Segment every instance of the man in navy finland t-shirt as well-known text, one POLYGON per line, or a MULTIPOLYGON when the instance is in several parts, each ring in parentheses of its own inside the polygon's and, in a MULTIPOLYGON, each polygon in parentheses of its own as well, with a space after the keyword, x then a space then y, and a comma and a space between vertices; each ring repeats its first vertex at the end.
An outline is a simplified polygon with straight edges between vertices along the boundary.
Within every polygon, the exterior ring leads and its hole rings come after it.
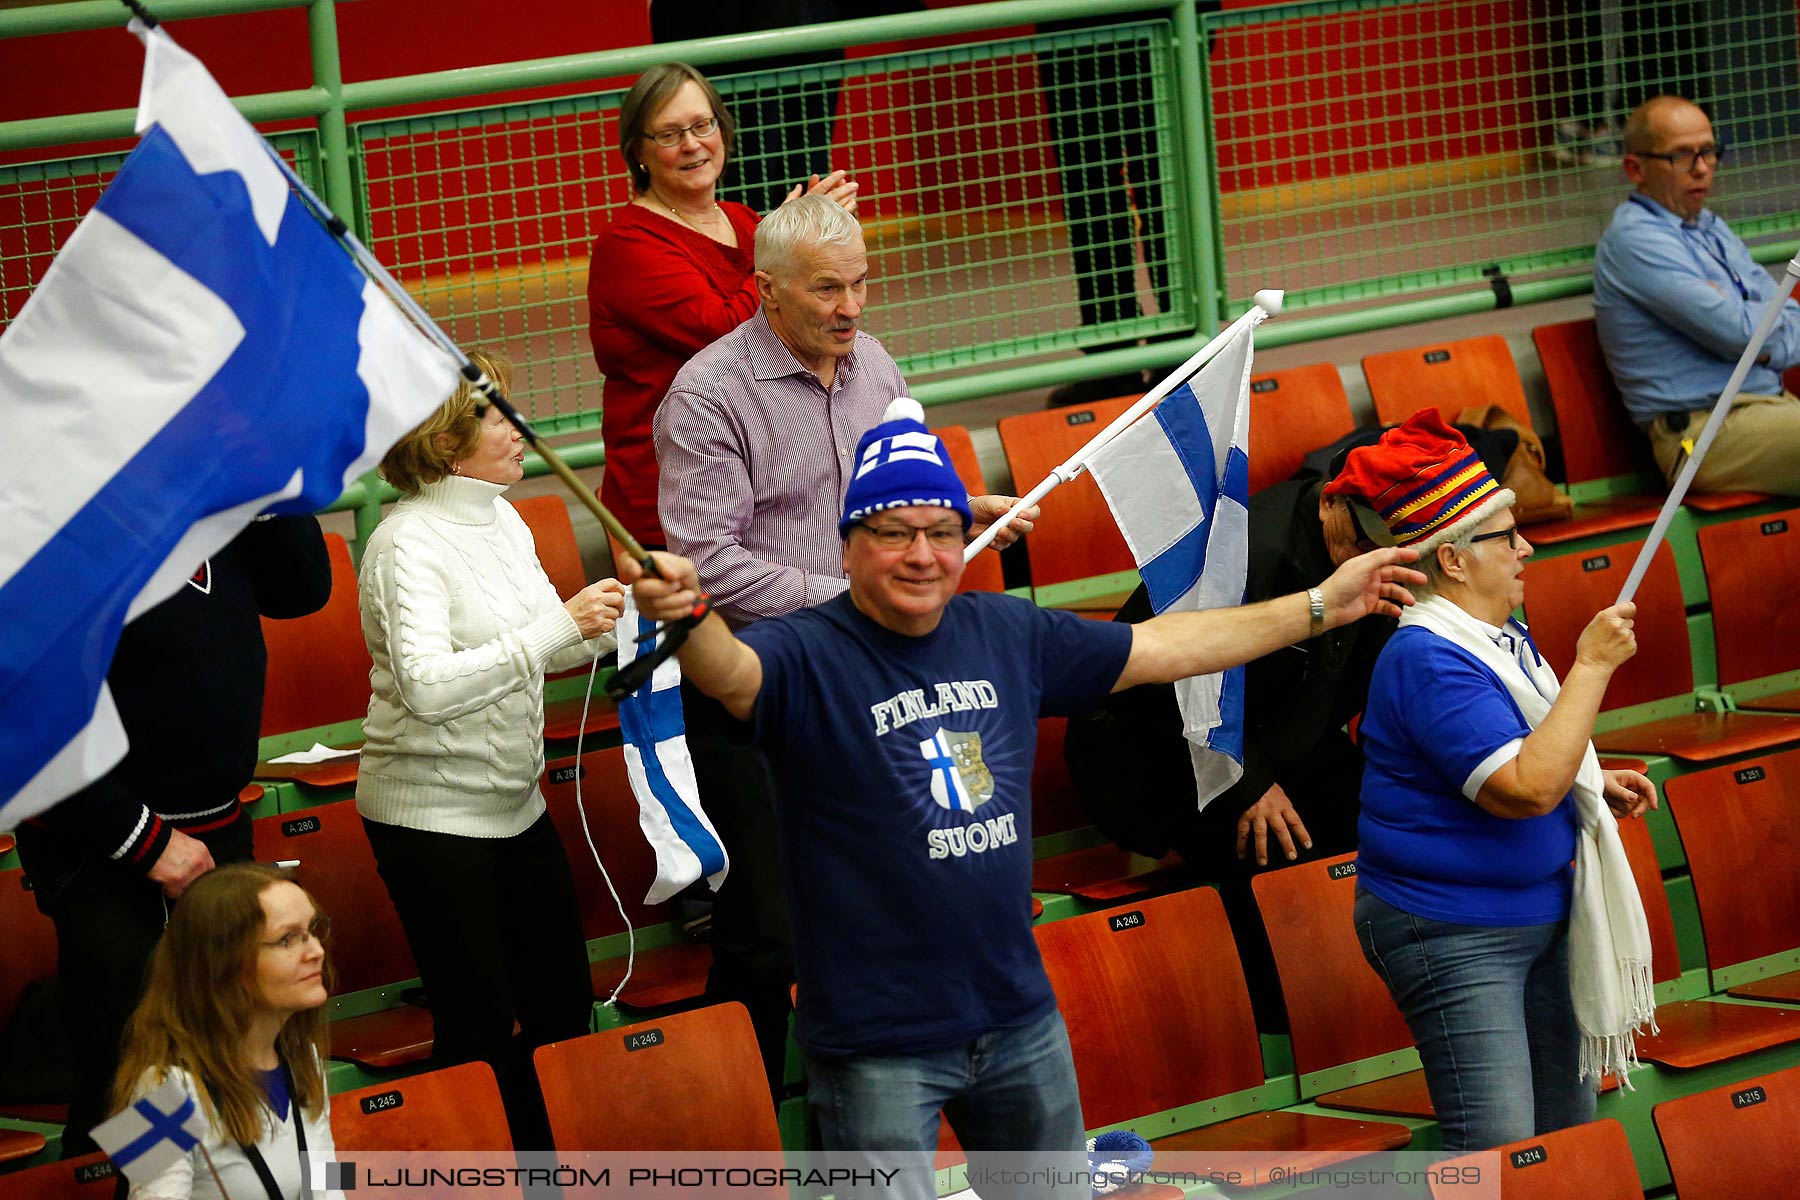
MULTIPOLYGON (((1398 613, 1394 601, 1416 574, 1394 565, 1411 553, 1386 549, 1351 561, 1315 590, 1248 607, 1166 615, 1137 625, 1092 622, 1003 595, 956 594, 969 518, 967 499, 939 441, 916 419, 890 420, 864 435, 840 526, 849 591, 824 605, 759 622, 734 635, 715 615, 698 624, 679 654, 685 676, 739 719, 751 719, 778 773, 780 834, 796 951, 798 1036, 808 1060, 809 1097, 826 1150, 933 1150, 941 1108, 972 1158, 981 1151, 1078 1151, 1084 1136, 1069 1044, 1030 929, 1030 785, 1037 717, 1078 712, 1119 688, 1213 672, 1373 612, 1398 613)), ((657 553, 660 578, 637 578, 639 610, 656 621, 686 617, 700 595, 692 562, 657 553)))

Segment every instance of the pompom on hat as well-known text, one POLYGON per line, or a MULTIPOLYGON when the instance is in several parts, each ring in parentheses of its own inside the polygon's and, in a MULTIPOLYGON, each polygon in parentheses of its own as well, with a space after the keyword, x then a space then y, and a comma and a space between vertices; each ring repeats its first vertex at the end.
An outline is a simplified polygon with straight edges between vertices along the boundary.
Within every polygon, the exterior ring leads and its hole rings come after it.
POLYGON ((1426 554, 1515 504, 1515 492, 1501 487, 1462 434, 1446 423, 1437 409, 1428 407, 1413 413, 1405 422, 1385 433, 1377 443, 1350 450, 1338 475, 1325 486, 1324 495, 1346 497, 1364 533, 1378 545, 1412 547, 1426 554))
POLYGON ((840 535, 847 537, 852 528, 869 516, 890 509, 916 506, 941 507, 955 511, 966 529, 972 524, 968 493, 950 461, 949 454, 940 439, 925 427, 923 407, 909 397, 898 397, 889 404, 881 423, 861 437, 855 457, 856 468, 845 497, 844 511, 839 525, 840 535))

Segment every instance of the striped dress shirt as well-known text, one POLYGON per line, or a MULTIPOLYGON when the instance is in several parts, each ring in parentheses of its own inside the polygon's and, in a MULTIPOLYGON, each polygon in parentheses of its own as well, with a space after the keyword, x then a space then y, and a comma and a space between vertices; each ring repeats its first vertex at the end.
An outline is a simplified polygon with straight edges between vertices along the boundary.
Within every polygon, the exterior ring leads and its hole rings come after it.
POLYGON ((823 602, 847 588, 837 527, 859 439, 878 423, 893 397, 909 394, 898 367, 876 339, 859 331, 851 354, 840 361, 830 391, 783 344, 760 311, 697 355, 678 373, 654 418, 654 438, 660 473, 658 513, 671 551, 695 561, 701 584, 732 628, 823 602))

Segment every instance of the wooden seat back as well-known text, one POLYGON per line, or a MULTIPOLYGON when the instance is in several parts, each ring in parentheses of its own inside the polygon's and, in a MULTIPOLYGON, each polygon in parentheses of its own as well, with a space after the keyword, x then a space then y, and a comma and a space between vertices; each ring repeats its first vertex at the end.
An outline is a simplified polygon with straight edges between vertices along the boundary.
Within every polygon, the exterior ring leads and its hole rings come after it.
POLYGON ((1701 528, 1697 536, 1711 599, 1718 680, 1722 689, 1752 678, 1800 670, 1800 629, 1790 618, 1786 601, 1800 585, 1800 508, 1743 518, 1701 528))
MULTIPOLYGON (((1528 560, 1524 571, 1526 616, 1533 641, 1562 678, 1573 664, 1578 638, 1597 612, 1613 604, 1642 545, 1641 539, 1554 558, 1528 560)), ((1659 546, 1636 597, 1635 633, 1638 653, 1616 670, 1606 690, 1603 711, 1691 693, 1694 683, 1685 606, 1673 553, 1666 541, 1659 546)))
MULTIPOLYGON (((1057 487, 1041 502, 1042 516, 1028 542, 1032 584, 1042 586, 1134 569, 1136 565, 1097 484, 1086 471, 1075 480, 1057 487)), ((996 425, 1018 495, 1026 494, 1138 399, 1123 397, 1094 404, 1034 412, 1002 418, 996 425)))
POLYGON ((1476 1194, 1507 1200, 1641 1200, 1643 1190, 1623 1125, 1609 1117, 1500 1146, 1493 1151, 1449 1159, 1434 1165, 1430 1192, 1434 1200, 1456 1200, 1476 1194), (1491 1171, 1498 1154, 1499 1188, 1494 1191, 1491 1176, 1482 1175, 1480 1187, 1471 1186, 1464 1171, 1491 1171))
POLYGON ((1633 425, 1604 360, 1597 336, 1595 320, 1591 318, 1536 327, 1531 332, 1545 376, 1555 415, 1567 479, 1572 484, 1604 478, 1657 473, 1646 439, 1633 425))
POLYGON ((1800 1131, 1800 1067, 1792 1067, 1654 1105, 1653 1119, 1667 1159, 1673 1182, 1681 1200, 1741 1200, 1746 1197, 1788 1197, 1800 1195, 1800 1153, 1796 1153, 1796 1131, 1800 1131))
POLYGON ((1363 358, 1361 364, 1379 420, 1384 425, 1403 421, 1414 412, 1427 407, 1436 407, 1448 422, 1466 408, 1496 404, 1529 428, 1533 423, 1519 373, 1505 340, 1496 334, 1477 337, 1374 354, 1363 358))
POLYGON ((1249 490, 1252 494, 1292 476, 1299 469, 1306 455, 1353 432, 1356 423, 1338 370, 1334 364, 1320 363, 1253 375, 1250 382, 1249 409, 1249 490))
POLYGON ((262 629, 268 654, 260 735, 265 737, 365 717, 368 709, 372 663, 362 631, 355 570, 345 538, 332 532, 324 534, 333 580, 329 597, 322 609, 298 618, 279 620, 263 618, 262 629))
MULTIPOLYGON (((933 430, 943 442, 959 478, 971 496, 987 495, 989 491, 968 429, 960 425, 937 427, 933 430)), ((966 564, 958 591, 978 591, 999 592, 1004 590, 1003 571, 998 553, 990 550, 982 553, 966 564)))

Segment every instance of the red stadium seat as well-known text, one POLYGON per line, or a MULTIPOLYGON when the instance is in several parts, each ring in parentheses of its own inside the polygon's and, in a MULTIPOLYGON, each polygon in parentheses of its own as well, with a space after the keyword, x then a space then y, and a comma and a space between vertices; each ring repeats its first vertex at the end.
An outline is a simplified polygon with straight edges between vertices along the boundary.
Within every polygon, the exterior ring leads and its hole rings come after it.
MULTIPOLYGON (((1108 844, 1042 857, 1033 862, 1032 890, 1075 895, 1091 901, 1113 901, 1170 889, 1184 879, 1179 856, 1172 853, 1159 860, 1150 860, 1108 844)), ((1032 782, 1032 838, 1083 828, 1089 825, 1063 754, 1066 718, 1040 718, 1032 782)))
MULTIPOLYGON (((332 575, 331 593, 323 609, 298 619, 261 621, 268 659, 260 735, 267 737, 364 718, 368 710, 372 664, 362 632, 355 570, 346 542, 339 534, 325 534, 332 575)), ((257 763, 256 778, 267 780, 289 780, 316 788, 340 787, 356 782, 358 759, 344 758, 308 765, 257 763)))
MULTIPOLYGON (((1543 366, 1556 417, 1568 480, 1572 484, 1605 478, 1638 475, 1660 484, 1661 478, 1644 435, 1633 425, 1603 358, 1593 317, 1534 328, 1531 333, 1543 366)), ((1617 523, 1600 532, 1650 525, 1667 492, 1654 485, 1649 489, 1585 505, 1581 509, 1611 510, 1618 515, 1617 523)), ((1715 512, 1767 500, 1761 492, 1689 494, 1684 503, 1700 511, 1715 512)))
POLYGON ((1353 432, 1356 423, 1337 368, 1331 364, 1314 364, 1254 375, 1250 382, 1249 413, 1249 489, 1252 494, 1294 475, 1306 455, 1353 432))
MULTIPOLYGON (((587 814, 587 828, 632 926, 639 929, 668 920, 667 906, 648 906, 642 901, 655 877, 655 853, 639 828, 637 803, 631 791, 622 747, 585 753, 581 761, 581 807, 587 814)), ((584 936, 590 940, 622 932, 626 926, 584 835, 576 799, 576 760, 564 759, 548 764, 541 790, 570 862, 583 919, 584 936)), ((641 1008, 657 1008, 697 997, 703 992, 711 959, 708 945, 680 943, 638 950, 628 985, 618 998, 621 1004, 641 1008)), ((623 957, 593 961, 590 969, 597 996, 606 998, 624 975, 626 963, 623 957)))
MULTIPOLYGON (((418 972, 398 917, 380 877, 354 801, 343 801, 258 819, 253 823, 255 855, 258 861, 299 860, 294 876, 334 919, 329 948, 340 994, 413 979, 418 972)), ((409 1005, 331 1022, 332 1056, 375 1068, 390 1068, 420 1061, 429 1055, 432 1042, 431 1016, 427 1009, 409 1005)))
MULTIPOLYGON (((960 424, 933 429, 943 441, 954 468, 970 495, 990 494, 968 429, 960 424)), ((958 591, 1004 591, 1003 570, 997 552, 985 551, 966 565, 958 591)))
MULTIPOLYGON (((1698 904, 1709 966, 1715 974, 1736 967, 1782 956, 1791 967, 1800 967, 1800 751, 1791 751, 1671 778, 1665 785, 1665 796, 1680 833, 1698 904)), ((1800 1003, 1800 969, 1769 968, 1767 976, 1729 988, 1731 996, 1800 1003)))
MULTIPOLYGON (((1800 1010, 1698 1000, 1659 1003, 1654 1017, 1660 1033, 1637 1035, 1636 1046, 1641 1060, 1664 1067, 1689 1070, 1800 1041, 1800 1010)), ((1619 821, 1618 827, 1646 913, 1652 948, 1654 981, 1661 984, 1681 977, 1681 969, 1673 919, 1653 845, 1643 819, 1619 821)))
MULTIPOLYGON (((1135 905, 1038 925, 1034 930, 1071 1039, 1084 1119, 1091 1128, 1106 1127, 1258 1088, 1265 1083, 1259 1040, 1242 971, 1221 902, 1212 889, 1200 888, 1139 901, 1135 905)), ((1199 1152, 1209 1170, 1226 1170, 1317 1169, 1371 1151, 1399 1149, 1411 1141, 1407 1126, 1270 1110, 1225 1120, 1150 1140, 1157 1151, 1199 1152)))
POLYGON ((1623 1125, 1616 1120, 1603 1119, 1495 1147, 1492 1151, 1449 1159, 1433 1165, 1431 1189, 1432 1200, 1460 1200, 1479 1195, 1501 1200, 1640 1200, 1644 1193, 1623 1125), (1493 1191, 1491 1172, 1498 1155, 1499 1191, 1493 1191), (1469 1181, 1468 1170, 1481 1175, 1479 1187, 1469 1181))
POLYGON ((1410 1049, 1414 1041, 1385 984, 1368 966, 1353 928, 1352 913, 1357 856, 1350 854, 1257 874, 1251 885, 1268 934, 1287 1011, 1292 1051, 1302 1099, 1314 1099, 1321 1107, 1427 1119, 1434 1115, 1421 1070, 1398 1073, 1321 1095, 1308 1076, 1410 1049))
POLYGON ((111 1200, 119 1183, 117 1172, 105 1154, 94 1153, 84 1156, 40 1165, 6 1174, 0 1190, 10 1200, 111 1200))
MULTIPOLYGON (((54 924, 38 910, 28 879, 21 868, 0 871, 0 1032, 4 1032, 16 1014, 29 986, 51 980, 58 974, 57 938, 54 924)), ((0 1105, 0 1116, 54 1124, 62 1123, 67 1117, 66 1103, 24 1103, 0 1105)), ((0 1148, 0 1162, 31 1155, 44 1146, 40 1135, 30 1134, 13 1139, 9 1152, 0 1148)))
POLYGON ((1800 1194, 1800 1153, 1796 1153, 1795 1135, 1800 1129, 1800 1066, 1753 1077, 1655 1105, 1652 1114, 1680 1200, 1743 1200, 1748 1197, 1792 1197, 1800 1194))
MULTIPOLYGON (((749 1018, 741 1004, 729 1003, 661 1017, 654 1020, 539 1047, 533 1055, 557 1149, 565 1151, 781 1151, 780 1135, 749 1018)), ((785 1188, 775 1187, 747 1194, 786 1197, 785 1188)))
MULTIPOLYGON (((1630 542, 1563 557, 1527 560, 1525 605, 1533 639, 1561 676, 1572 666, 1578 637, 1596 612, 1613 603, 1643 543, 1630 542)), ((1637 596, 1636 632, 1638 653, 1614 673, 1605 697, 1606 711, 1651 701, 1688 698, 1694 688, 1686 614, 1672 551, 1666 542, 1659 547, 1637 596)), ((1593 743, 1603 753, 1669 756, 1702 763, 1800 741, 1800 717, 1738 712, 1689 712, 1597 734, 1593 743)))
POLYGON ((1496 404, 1529 428, 1532 422, 1522 383, 1505 340, 1497 335, 1486 335, 1458 341, 1413 347, 1366 356, 1360 361, 1379 420, 1383 425, 1401 422, 1417 410, 1435 406, 1449 422, 1463 409, 1496 404))
MULTIPOLYGON (((1800 582, 1800 508, 1765 515, 1746 517, 1699 529, 1697 540, 1705 568, 1712 608, 1719 686, 1726 690, 1752 679, 1800 670, 1800 635, 1787 615, 1785 598, 1800 582)), ((1800 712, 1800 689, 1739 702, 1744 709, 1800 712)))
MULTIPOLYGON (((1053 490, 1042 502, 1042 518, 1027 542, 1033 586, 1039 587, 1135 569, 1136 564, 1097 485, 1085 471, 1080 477, 1053 490)), ((1134 402, 1138 397, 1122 397, 1093 404, 1033 412, 1003 418, 996 424, 1018 495, 1027 493, 1134 402)))
MULTIPOLYGON (((372 1085, 332 1096, 331 1128, 338 1152, 506 1152, 514 1148, 493 1068, 482 1062, 471 1062, 372 1085)), ((517 1188, 503 1194, 519 1195, 517 1188)))

